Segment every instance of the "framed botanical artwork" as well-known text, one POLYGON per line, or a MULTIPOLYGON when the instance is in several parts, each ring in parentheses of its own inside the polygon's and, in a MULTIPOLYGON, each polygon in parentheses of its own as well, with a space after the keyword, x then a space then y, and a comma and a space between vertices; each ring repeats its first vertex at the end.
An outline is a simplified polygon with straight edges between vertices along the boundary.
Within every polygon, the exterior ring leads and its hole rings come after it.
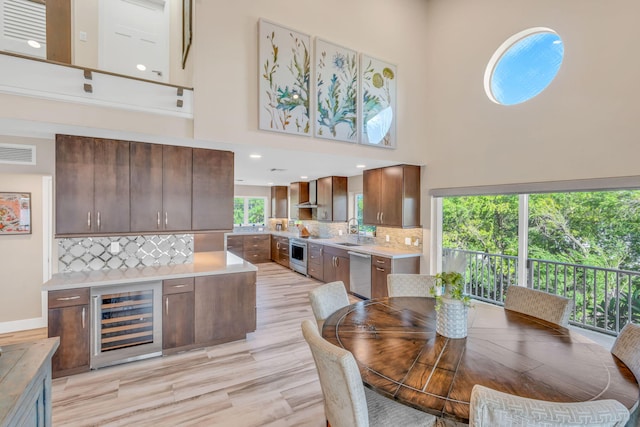
POLYGON ((314 114, 315 120, 315 137, 358 143, 358 127, 357 112, 359 68, 357 52, 334 44, 316 37, 314 62, 315 68, 316 93, 314 114))
POLYGON ((31 193, 0 192, 0 235, 17 234, 31 234, 31 193))
POLYGON ((310 108, 310 65, 311 61, 310 44, 310 36, 261 19, 258 26, 259 38, 259 129, 307 136, 311 136, 310 108))
POLYGON ((362 121, 360 133, 360 143, 389 148, 396 148, 396 95, 397 67, 393 65, 366 55, 361 54, 361 113, 362 121))

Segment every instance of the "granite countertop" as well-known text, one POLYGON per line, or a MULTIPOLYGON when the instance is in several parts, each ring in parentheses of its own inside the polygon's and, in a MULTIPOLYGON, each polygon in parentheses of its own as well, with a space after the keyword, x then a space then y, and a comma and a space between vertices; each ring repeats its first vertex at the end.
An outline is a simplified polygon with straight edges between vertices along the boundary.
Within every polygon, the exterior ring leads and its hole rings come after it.
POLYGON ((121 269, 110 269, 91 271, 60 273, 54 274, 50 280, 44 283, 42 290, 47 291, 61 290, 82 287, 91 287, 162 280, 178 278, 257 271, 257 267, 230 252, 221 251, 194 253, 194 263, 140 267, 121 269))
MULTIPOLYGON (((349 236, 341 236, 333 238, 321 238, 315 237, 305 238, 304 240, 315 243, 334 247, 360 253, 388 257, 393 259, 419 257, 422 255, 422 251, 400 249, 377 245, 364 244, 356 246, 348 246, 340 245, 339 242, 348 242, 354 239, 349 236)), ((269 234, 291 238, 299 238, 298 232, 276 231, 272 231, 264 229, 266 231, 248 231, 225 233, 225 236, 232 235, 244 235, 269 234)))

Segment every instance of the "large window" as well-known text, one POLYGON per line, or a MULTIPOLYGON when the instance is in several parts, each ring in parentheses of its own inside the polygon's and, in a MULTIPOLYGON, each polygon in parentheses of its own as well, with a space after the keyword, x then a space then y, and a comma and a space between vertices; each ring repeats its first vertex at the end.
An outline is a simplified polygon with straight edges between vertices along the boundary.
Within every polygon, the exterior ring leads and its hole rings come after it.
POLYGON ((359 227, 359 231, 365 235, 371 236, 375 236, 376 226, 364 225, 363 208, 363 193, 356 193, 354 197, 354 215, 358 221, 359 227))
POLYGON ((262 197, 234 197, 234 226, 242 226, 259 224, 264 225, 266 222, 266 198, 262 197))

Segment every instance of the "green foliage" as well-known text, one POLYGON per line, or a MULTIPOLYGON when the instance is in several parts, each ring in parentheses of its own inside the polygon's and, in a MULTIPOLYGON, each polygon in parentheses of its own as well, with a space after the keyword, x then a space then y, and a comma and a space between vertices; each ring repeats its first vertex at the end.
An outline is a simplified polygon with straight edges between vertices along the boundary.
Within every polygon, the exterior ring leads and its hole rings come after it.
POLYGON ((317 120, 320 125, 328 128, 334 138, 337 133, 336 127, 340 124, 346 124, 350 131, 349 138, 355 138, 357 130, 356 126, 357 108, 357 62, 356 55, 348 55, 336 54, 333 61, 335 72, 330 74, 329 84, 326 88, 326 95, 324 91, 326 84, 322 76, 326 65, 325 60, 326 52, 322 52, 320 62, 318 66, 318 80, 317 84, 318 96, 318 115, 317 120))
POLYGON ((465 285, 462 274, 454 271, 443 272, 436 275, 436 286, 430 290, 431 294, 436 298, 436 309, 439 309, 441 302, 441 298, 444 296, 453 299, 462 301, 464 305, 469 306, 471 300, 469 296, 464 294, 465 285), (437 292, 440 288, 441 292, 437 292))

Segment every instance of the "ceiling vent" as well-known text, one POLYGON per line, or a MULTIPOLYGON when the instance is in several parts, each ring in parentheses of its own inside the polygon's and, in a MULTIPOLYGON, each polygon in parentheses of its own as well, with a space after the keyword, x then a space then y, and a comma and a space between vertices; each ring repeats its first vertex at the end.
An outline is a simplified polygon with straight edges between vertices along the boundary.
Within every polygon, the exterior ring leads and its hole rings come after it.
POLYGON ((9 164, 34 165, 36 164, 36 145, 0 144, 0 163, 9 164))
POLYGON ((286 171, 286 169, 272 168, 269 170, 272 172, 282 172, 286 171))

